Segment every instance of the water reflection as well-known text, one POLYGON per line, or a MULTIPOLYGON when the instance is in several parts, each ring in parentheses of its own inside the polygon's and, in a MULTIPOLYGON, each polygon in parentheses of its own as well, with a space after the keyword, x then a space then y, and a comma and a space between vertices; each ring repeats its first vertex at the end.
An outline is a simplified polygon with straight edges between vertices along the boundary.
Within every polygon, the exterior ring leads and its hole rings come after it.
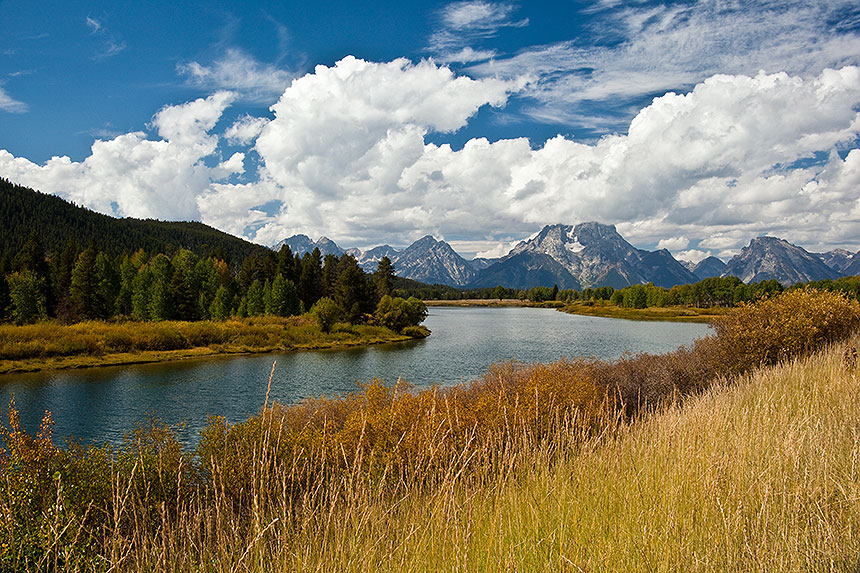
POLYGON ((708 333, 705 324, 638 322, 568 315, 549 309, 503 308, 431 308, 426 324, 434 333, 424 340, 362 348, 234 357, 220 357, 167 363, 0 376, 0 385, 7 401, 13 393, 26 428, 35 430, 44 411, 51 410, 56 423, 54 436, 61 438, 73 435, 86 441, 118 441, 138 423, 150 415, 172 424, 187 423, 180 433, 182 439, 193 444, 209 413, 224 416, 231 422, 240 421, 257 412, 263 403, 273 360, 277 360, 270 398, 283 403, 294 403, 306 397, 349 392, 356 388, 356 382, 378 377, 390 383, 402 378, 420 387, 436 384, 452 384, 477 377, 493 362, 515 359, 527 362, 548 362, 562 357, 591 356, 611 360, 626 352, 666 352, 708 333))

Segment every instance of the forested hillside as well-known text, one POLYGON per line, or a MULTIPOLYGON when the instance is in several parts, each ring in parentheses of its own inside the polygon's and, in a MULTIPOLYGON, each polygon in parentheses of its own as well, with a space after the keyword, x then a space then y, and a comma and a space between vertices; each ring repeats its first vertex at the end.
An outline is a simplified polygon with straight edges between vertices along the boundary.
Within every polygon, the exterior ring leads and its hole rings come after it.
POLYGON ((359 323, 370 320, 400 331, 423 320, 423 305, 391 297, 394 275, 389 259, 383 258, 373 276, 364 272, 350 254, 321 256, 319 248, 300 256, 285 245, 277 253, 200 224, 112 218, 70 204, 60 199, 0 180, 0 320, 24 324, 55 317, 63 321, 126 319, 141 321, 224 319, 233 316, 290 316, 313 310, 324 332, 336 321, 359 323))
POLYGON ((42 243, 48 251, 62 249, 70 240, 85 249, 92 242, 96 248, 113 257, 140 249, 172 255, 181 247, 201 256, 207 256, 214 253, 234 267, 252 253, 260 254, 267 249, 197 222, 170 222, 147 219, 114 218, 71 204, 60 198, 17 185, 0 177, 0 260, 13 258, 25 244, 33 230, 37 230, 42 243))

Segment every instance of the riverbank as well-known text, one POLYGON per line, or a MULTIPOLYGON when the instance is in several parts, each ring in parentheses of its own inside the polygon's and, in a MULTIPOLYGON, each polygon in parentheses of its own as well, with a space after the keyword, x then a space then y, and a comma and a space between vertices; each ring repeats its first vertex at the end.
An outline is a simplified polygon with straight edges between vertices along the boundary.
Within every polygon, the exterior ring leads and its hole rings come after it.
POLYGON ((509 307, 554 308, 566 313, 571 314, 631 320, 658 321, 691 322, 706 323, 726 314, 730 309, 722 307, 700 308, 682 306, 662 307, 652 307, 640 309, 622 307, 612 304, 607 301, 592 301, 567 304, 561 301, 552 301, 536 302, 527 300, 511 299, 465 299, 461 300, 432 300, 424 301, 428 307, 509 307))
POLYGON ((0 465, 0 515, 0 570, 201 570, 284 571, 307 570, 420 570, 428 568, 459 570, 680 570, 692 563, 707 571, 855 570, 860 549, 860 492, 856 460, 860 403, 857 372, 859 304, 830 293, 797 292, 737 309, 719 322, 715 335, 669 354, 628 356, 611 362, 584 359, 543 364, 498 363, 479 380, 453 387, 412 390, 403 382, 388 387, 373 379, 354 393, 308 400, 288 407, 265 400, 259 414, 236 424, 212 416, 195 451, 184 451, 170 428, 151 422, 140 427, 118 448, 53 445, 49 411, 35 438, 25 432, 12 402, 0 465))
POLYGON ((381 326, 336 324, 327 332, 322 332, 314 318, 306 315, 297 317, 262 317, 221 321, 204 321, 192 322, 168 321, 153 323, 127 322, 112 323, 93 321, 67 325, 51 322, 22 326, 0 325, 0 374, 130 364, 163 362, 210 356, 343 348, 407 341, 413 338, 381 326))
POLYGON ((693 322, 706 323, 719 317, 725 315, 732 309, 725 307, 696 308, 683 306, 661 307, 651 307, 639 309, 622 307, 603 301, 595 301, 591 304, 579 303, 570 304, 559 308, 564 313, 631 320, 654 321, 693 322))
MULTIPOLYGON (((423 301, 427 307, 524 307, 546 307, 547 303, 536 303, 528 300, 512 299, 460 299, 456 300, 427 300, 423 301)), ((554 300, 552 304, 556 304, 554 300)))

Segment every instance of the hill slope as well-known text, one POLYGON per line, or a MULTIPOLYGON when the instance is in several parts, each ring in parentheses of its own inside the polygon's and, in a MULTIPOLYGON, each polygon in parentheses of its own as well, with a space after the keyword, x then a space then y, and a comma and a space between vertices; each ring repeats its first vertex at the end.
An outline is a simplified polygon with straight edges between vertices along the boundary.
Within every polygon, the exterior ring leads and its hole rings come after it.
POLYGON ((265 252, 265 248, 197 222, 169 222, 149 219, 115 218, 74 205, 60 198, 17 185, 0 177, 0 260, 7 256, 11 259, 21 248, 35 229, 48 253, 61 248, 70 238, 84 248, 92 241, 101 250, 113 256, 142 248, 149 252, 156 251, 169 253, 183 247, 200 255, 207 255, 214 250, 220 250, 232 263, 238 263, 253 252, 265 252))

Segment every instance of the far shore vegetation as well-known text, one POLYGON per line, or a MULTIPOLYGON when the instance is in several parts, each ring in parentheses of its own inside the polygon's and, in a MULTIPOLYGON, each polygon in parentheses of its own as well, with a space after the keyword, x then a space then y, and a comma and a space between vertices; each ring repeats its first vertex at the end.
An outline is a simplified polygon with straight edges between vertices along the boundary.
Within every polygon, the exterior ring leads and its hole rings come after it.
POLYGON ((372 275, 363 271, 351 255, 322 257, 318 249, 299 257, 285 245, 278 252, 256 249, 231 265, 225 250, 217 248, 205 257, 179 247, 171 254, 139 251, 112 256, 92 243, 83 250, 72 240, 47 253, 35 231, 12 259, 0 260, 0 323, 0 362, 0 373, 170 360, 208 355, 327 348, 384 343, 426 337, 430 331, 420 325, 427 313, 424 303, 413 297, 402 298, 393 293, 394 271, 389 258, 383 258, 372 275))
POLYGON ((857 300, 860 290, 860 277, 845 277, 835 280, 825 280, 807 283, 798 283, 786 289, 776 279, 746 284, 734 276, 708 278, 693 284, 678 285, 668 289, 651 284, 633 285, 618 289, 608 286, 578 290, 550 287, 534 287, 526 290, 510 289, 499 286, 495 288, 460 290, 435 285, 423 289, 412 288, 407 291, 414 295, 433 295, 437 297, 425 301, 428 306, 486 307, 526 307, 555 308, 571 314, 625 319, 688 322, 708 322, 727 313, 731 308, 780 294, 785 291, 809 288, 840 293, 857 300))
POLYGON ((308 399, 297 405, 262 404, 259 414, 235 425, 213 416, 193 452, 183 448, 174 429, 153 421, 130 430, 123 445, 54 444, 50 411, 34 436, 23 429, 13 400, 0 442, 0 570, 164 570, 251 571, 556 570, 855 571, 860 567, 860 487, 856 427, 860 427, 858 374, 860 303, 839 293, 800 288, 735 308, 714 320, 714 334, 667 354, 625 356, 617 360, 576 359, 547 364, 500 363, 471 383, 418 390, 401 381, 389 387, 374 379, 354 393, 308 399))
POLYGON ((334 348, 397 342, 425 336, 430 333, 423 327, 403 327, 400 332, 380 324, 352 324, 333 321, 324 332, 316 316, 307 314, 302 316, 288 317, 267 316, 219 321, 166 321, 145 323, 89 321, 66 325, 54 321, 22 326, 0 325, 0 374, 44 370, 166 361, 224 354, 238 354, 334 348))

